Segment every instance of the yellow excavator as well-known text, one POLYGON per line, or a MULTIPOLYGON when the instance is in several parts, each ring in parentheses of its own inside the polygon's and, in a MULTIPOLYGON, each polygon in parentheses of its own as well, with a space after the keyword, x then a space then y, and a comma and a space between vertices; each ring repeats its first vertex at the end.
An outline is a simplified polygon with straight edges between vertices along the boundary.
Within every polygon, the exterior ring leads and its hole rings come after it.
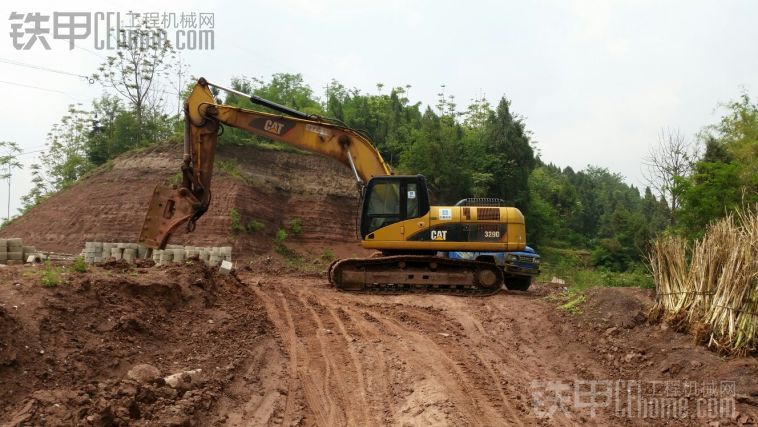
POLYGON ((474 295, 490 295, 500 290, 505 281, 502 269, 496 265, 492 256, 483 256, 473 260, 441 258, 437 253, 450 251, 493 252, 522 251, 525 247, 525 227, 523 214, 515 207, 506 207, 500 199, 465 199, 452 206, 430 206, 425 178, 420 175, 395 175, 366 135, 335 120, 304 113, 259 97, 210 83, 201 77, 184 104, 185 120, 184 149, 181 184, 173 187, 158 185, 151 199, 139 240, 141 244, 154 248, 164 248, 174 230, 186 222, 188 231, 193 231, 197 220, 206 212, 211 202, 211 182, 219 132, 222 125, 230 126, 302 149, 330 157, 349 167, 357 180, 361 203, 359 231, 363 248, 379 250, 382 256, 336 260, 328 271, 331 284, 339 290, 390 293, 416 291, 474 295), (217 103, 211 87, 249 99, 253 103, 279 113, 275 114, 245 109, 217 103))

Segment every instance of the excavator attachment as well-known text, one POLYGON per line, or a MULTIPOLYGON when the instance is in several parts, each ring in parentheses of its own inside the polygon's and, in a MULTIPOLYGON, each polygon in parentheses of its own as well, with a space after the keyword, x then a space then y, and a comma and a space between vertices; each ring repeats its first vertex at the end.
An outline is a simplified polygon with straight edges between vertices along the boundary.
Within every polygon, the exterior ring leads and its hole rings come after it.
POLYGON ((194 222, 196 218, 197 208, 201 203, 185 188, 173 188, 162 185, 157 185, 151 199, 139 239, 139 243, 149 248, 164 249, 171 234, 180 226, 189 221, 189 228, 194 228, 194 222))

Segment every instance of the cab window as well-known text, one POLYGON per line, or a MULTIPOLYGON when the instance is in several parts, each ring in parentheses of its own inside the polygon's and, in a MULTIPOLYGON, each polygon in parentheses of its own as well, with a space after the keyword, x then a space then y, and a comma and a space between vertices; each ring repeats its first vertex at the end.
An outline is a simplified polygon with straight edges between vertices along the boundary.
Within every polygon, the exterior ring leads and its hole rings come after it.
POLYGON ((392 183, 379 183, 374 186, 370 194, 368 206, 369 228, 369 232, 398 221, 400 220, 400 183, 396 182, 392 183))

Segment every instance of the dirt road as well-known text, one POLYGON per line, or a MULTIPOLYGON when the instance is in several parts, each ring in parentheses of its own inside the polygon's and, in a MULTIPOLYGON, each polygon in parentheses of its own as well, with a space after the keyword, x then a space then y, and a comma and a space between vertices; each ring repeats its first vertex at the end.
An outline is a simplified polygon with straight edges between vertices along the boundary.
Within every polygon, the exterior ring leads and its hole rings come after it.
POLYGON ((65 273, 58 288, 42 288, 34 266, 0 269, 0 425, 320 425, 561 425, 738 424, 758 421, 758 363, 754 357, 726 360, 693 343, 691 337, 644 321, 650 294, 638 289, 599 289, 589 292, 580 313, 565 313, 549 296, 557 290, 542 284, 525 293, 504 291, 492 297, 456 297, 436 295, 360 295, 335 292, 323 277, 262 268, 221 279, 202 266, 140 267, 113 265, 83 273, 65 273), (642 395, 664 397, 664 389, 648 390, 651 386, 686 383, 698 385, 698 392, 675 400, 677 413, 642 412, 611 393, 640 383, 642 395), (733 385, 719 392, 730 399, 731 407, 699 409, 701 394, 710 383, 733 385), (203 374, 175 387, 160 377, 200 369, 203 374), (141 363, 151 365, 158 374, 149 380, 137 380, 132 374, 141 363), (565 399, 555 400, 555 389, 565 399))
MULTIPOLYGON (((700 379, 738 379, 731 369, 758 372, 755 359, 722 363, 717 356, 693 345, 688 337, 644 324, 644 309, 650 295, 638 290, 604 290, 589 301, 585 315, 564 314, 543 297, 548 290, 540 287, 528 293, 505 291, 489 299, 430 295, 379 296, 337 293, 320 278, 244 274, 239 277, 252 288, 263 303, 277 332, 277 341, 285 358, 274 382, 281 385, 266 395, 258 408, 246 408, 241 412, 231 404, 227 406, 240 426, 248 422, 251 409, 257 422, 315 425, 514 425, 594 423, 650 424, 650 419, 618 417, 618 407, 599 404, 592 410, 568 404, 548 418, 538 418, 550 408, 530 401, 534 393, 540 391, 538 381, 556 380, 570 385, 575 379, 588 381, 700 379)), ((749 380, 738 385, 742 392, 756 389, 756 384, 749 380)), ((755 419, 755 406, 741 407, 755 419)), ((716 416, 696 419, 704 423, 721 418, 716 416)))

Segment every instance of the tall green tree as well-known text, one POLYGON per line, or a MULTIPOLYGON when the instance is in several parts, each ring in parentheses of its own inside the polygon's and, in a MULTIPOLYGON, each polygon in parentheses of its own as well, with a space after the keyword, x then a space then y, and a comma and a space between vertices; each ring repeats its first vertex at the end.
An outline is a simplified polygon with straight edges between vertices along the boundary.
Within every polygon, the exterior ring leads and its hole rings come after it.
POLYGON ((87 155, 88 139, 90 135, 92 126, 92 115, 89 111, 82 109, 80 105, 70 105, 68 112, 59 123, 54 124, 47 136, 47 150, 41 154, 40 159, 51 184, 53 190, 64 188, 72 184, 92 168, 92 164, 89 160, 87 155))
POLYGON ((133 113, 136 121, 135 138, 142 145, 149 145, 160 141, 172 127, 165 112, 166 101, 171 94, 169 81, 173 71, 186 72, 182 64, 178 62, 176 53, 169 40, 165 29, 152 25, 146 20, 142 20, 136 28, 113 35, 117 40, 117 48, 114 55, 108 56, 92 77, 106 88, 112 90, 124 99, 133 113))
POLYGON ((705 128, 700 137, 705 146, 705 153, 694 165, 691 175, 680 177, 677 181, 682 194, 682 209, 676 214, 681 223, 679 231, 692 237, 700 236, 708 223, 733 211, 743 205, 751 206, 758 202, 758 104, 754 103, 747 94, 743 94, 739 99, 726 105, 726 113, 718 123, 705 128))
POLYGON ((7 212, 6 220, 10 221, 11 187, 11 180, 14 169, 21 169, 22 165, 18 158, 22 151, 17 144, 17 143, 9 141, 0 141, 0 179, 3 179, 7 181, 8 189, 7 212))
POLYGON ((510 106, 510 101, 503 97, 496 108, 494 114, 491 114, 485 128, 485 146, 488 154, 482 161, 479 170, 492 176, 489 188, 489 194, 493 197, 498 197, 528 213, 529 207, 529 193, 528 184, 529 174, 536 165, 534 154, 523 119, 511 113, 510 106))

